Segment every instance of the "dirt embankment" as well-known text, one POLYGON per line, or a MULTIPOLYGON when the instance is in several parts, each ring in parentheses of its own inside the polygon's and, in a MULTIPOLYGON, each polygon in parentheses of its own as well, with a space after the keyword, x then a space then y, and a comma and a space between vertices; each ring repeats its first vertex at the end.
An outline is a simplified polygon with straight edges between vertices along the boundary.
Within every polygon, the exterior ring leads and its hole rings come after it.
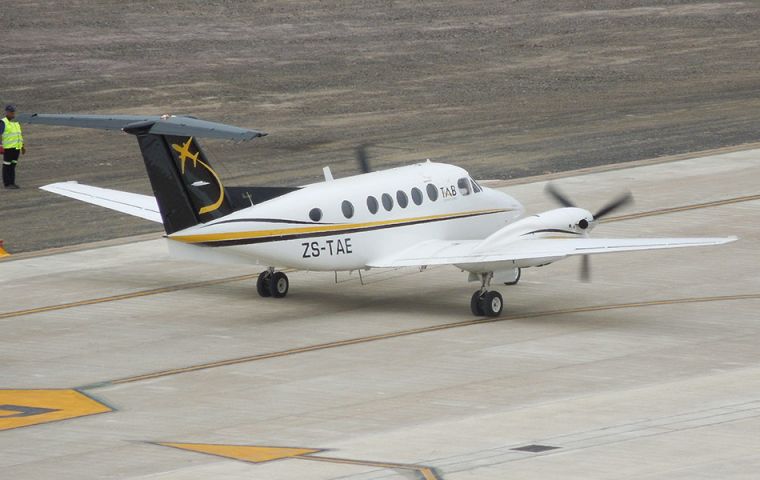
MULTIPOLYGON (((327 163, 338 176, 356 172, 352 146, 368 141, 376 168, 429 158, 461 165, 480 178, 505 178, 619 162, 759 140, 760 112, 760 4, 753 2, 618 1, 596 2, 581 1, 547 2, 529 0, 466 2, 288 2, 166 1, 124 2, 101 0, 73 2, 18 2, 0 13, 3 30, 0 56, 1 102, 15 102, 23 111, 111 113, 184 113, 268 131, 271 136, 249 144, 205 143, 227 184, 297 184, 317 179, 327 163)), ((156 225, 39 191, 35 187, 54 181, 70 180, 143 193, 151 192, 134 139, 119 134, 30 126, 25 129, 29 152, 19 166, 20 191, 0 190, 0 236, 11 251, 31 250, 158 230, 156 225)))

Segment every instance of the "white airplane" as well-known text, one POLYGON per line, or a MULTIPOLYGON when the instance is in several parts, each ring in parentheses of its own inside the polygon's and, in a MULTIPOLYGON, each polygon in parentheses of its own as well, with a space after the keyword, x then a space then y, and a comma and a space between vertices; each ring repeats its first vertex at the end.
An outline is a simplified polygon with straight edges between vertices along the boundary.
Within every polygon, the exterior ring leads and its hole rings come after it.
MULTIPOLYGON (((269 267, 258 276, 257 291, 263 297, 285 297, 289 288, 288 277, 278 267, 320 271, 359 271, 373 268, 451 265, 469 273, 469 281, 480 281, 480 288, 473 293, 470 304, 472 313, 478 316, 499 316, 504 305, 501 294, 490 289, 491 283, 517 284, 523 268, 542 266, 572 256, 583 255, 582 276, 588 278, 588 255, 592 254, 725 244, 737 238, 589 238, 601 218, 631 201, 630 193, 619 197, 594 214, 573 204, 553 186, 546 189, 563 207, 524 217, 525 208, 508 194, 479 185, 464 169, 451 165, 429 162, 335 179, 326 166, 323 182, 297 187, 225 187, 195 139, 199 136, 249 141, 266 133, 191 118, 165 115, 161 117, 33 114, 17 116, 21 122, 121 130, 137 137, 155 197, 66 182, 47 185, 41 189, 163 224, 171 255, 195 261, 260 265, 269 267)), ((359 162, 366 166, 366 154, 359 148, 359 162)))

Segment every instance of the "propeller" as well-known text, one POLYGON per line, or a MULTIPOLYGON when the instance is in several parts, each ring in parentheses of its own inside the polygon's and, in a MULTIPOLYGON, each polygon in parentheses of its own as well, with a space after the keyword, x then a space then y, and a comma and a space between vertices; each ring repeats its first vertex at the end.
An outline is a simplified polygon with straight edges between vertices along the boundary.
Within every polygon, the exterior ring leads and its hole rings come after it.
MULTIPOLYGON (((631 193, 626 191, 603 206, 592 215, 594 222, 633 202, 633 197, 631 193)), ((576 207, 576 204, 571 200, 553 184, 549 183, 545 189, 546 193, 564 207, 576 207)), ((582 255, 581 262, 580 279, 584 282, 590 282, 591 276, 590 259, 590 255, 582 255)), ((589 222, 585 219, 581 219, 577 225, 585 231, 589 226, 589 222)))
POLYGON ((545 191, 560 204, 565 207, 576 207, 576 205, 565 195, 553 184, 550 183, 545 186, 545 191))
POLYGON ((369 162, 367 151, 368 144, 364 143, 357 146, 355 152, 356 159, 359 165, 360 170, 364 173, 368 173, 371 172, 371 168, 369 162))
POLYGON ((591 278, 590 267, 590 255, 582 255, 581 260, 580 280, 585 283, 590 283, 591 278))
POLYGON ((633 195, 629 192, 625 192, 604 206, 592 215, 595 221, 633 202, 633 195))

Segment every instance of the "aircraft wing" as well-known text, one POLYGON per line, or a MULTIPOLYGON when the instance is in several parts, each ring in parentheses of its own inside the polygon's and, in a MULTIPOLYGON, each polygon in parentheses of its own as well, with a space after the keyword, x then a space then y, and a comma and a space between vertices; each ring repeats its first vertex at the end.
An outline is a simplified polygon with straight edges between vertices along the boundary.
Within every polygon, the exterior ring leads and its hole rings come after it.
POLYGON ((477 269, 478 264, 495 264, 513 262, 529 263, 533 260, 548 263, 568 256, 646 250, 716 245, 735 241, 738 237, 717 237, 715 238, 637 238, 633 239, 599 238, 522 239, 485 249, 478 249, 481 240, 449 241, 434 240, 422 242, 394 255, 369 263, 368 266, 377 268, 440 265, 458 265, 466 270, 477 269))
POLYGON ((78 200, 121 212, 155 222, 163 223, 155 197, 85 185, 72 181, 51 184, 40 187, 40 189, 78 200))

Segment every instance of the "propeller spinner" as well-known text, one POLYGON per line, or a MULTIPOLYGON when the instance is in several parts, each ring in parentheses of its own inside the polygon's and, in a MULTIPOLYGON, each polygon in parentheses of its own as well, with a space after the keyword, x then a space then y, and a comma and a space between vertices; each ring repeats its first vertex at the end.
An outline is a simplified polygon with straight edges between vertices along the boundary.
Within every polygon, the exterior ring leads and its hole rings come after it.
MULTIPOLYGON (((627 205, 633 202, 633 197, 631 193, 626 191, 614 199, 603 206, 592 215, 592 222, 595 223, 602 218, 627 205)), ((553 184, 550 183, 546 185, 545 192, 557 202, 564 207, 576 207, 576 204, 553 184)), ((580 277, 582 281, 589 282, 591 277, 590 270, 590 259, 589 255, 583 255, 581 261, 580 277)), ((577 226, 583 230, 589 229, 590 225, 587 219, 582 219, 578 222, 577 226)))

